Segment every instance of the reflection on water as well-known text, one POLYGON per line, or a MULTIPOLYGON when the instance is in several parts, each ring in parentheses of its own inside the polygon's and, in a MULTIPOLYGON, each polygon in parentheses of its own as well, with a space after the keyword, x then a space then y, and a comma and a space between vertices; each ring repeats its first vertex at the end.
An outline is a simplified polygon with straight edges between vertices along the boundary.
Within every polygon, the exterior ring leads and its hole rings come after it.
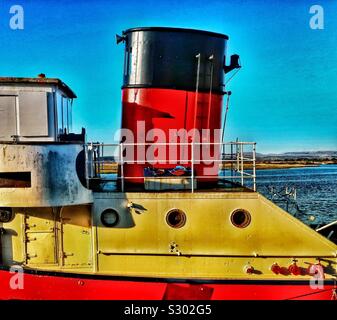
MULTIPOLYGON (((323 224, 328 223, 337 219, 337 165, 322 165, 317 167, 311 167, 284 169, 270 169, 257 171, 257 190, 271 200, 271 195, 268 189, 272 186, 278 190, 284 190, 286 187, 291 188, 296 188, 297 194, 297 203, 300 210, 297 217, 304 222, 308 224, 310 215, 315 217, 314 224, 323 224)), ((278 203, 278 205, 285 207, 285 204, 278 203)))

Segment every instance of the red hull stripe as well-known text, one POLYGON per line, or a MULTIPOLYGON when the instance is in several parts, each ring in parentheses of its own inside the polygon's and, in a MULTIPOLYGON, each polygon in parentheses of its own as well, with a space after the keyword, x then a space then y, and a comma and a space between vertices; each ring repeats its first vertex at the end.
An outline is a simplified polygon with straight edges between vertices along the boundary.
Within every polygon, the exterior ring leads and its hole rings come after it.
POLYGON ((72 274, 31 270, 24 270, 23 289, 12 289, 10 284, 14 274, 2 268, 0 272, 0 298, 4 300, 20 299, 27 300, 109 300, 182 300, 186 299, 191 300, 283 300, 287 299, 320 300, 331 300, 333 296, 334 286, 332 282, 325 282, 324 288, 318 289, 311 288, 308 281, 293 281, 292 283, 280 281, 248 281, 244 283, 240 281, 206 281, 200 280, 196 281, 187 279, 183 280, 120 277, 72 274))

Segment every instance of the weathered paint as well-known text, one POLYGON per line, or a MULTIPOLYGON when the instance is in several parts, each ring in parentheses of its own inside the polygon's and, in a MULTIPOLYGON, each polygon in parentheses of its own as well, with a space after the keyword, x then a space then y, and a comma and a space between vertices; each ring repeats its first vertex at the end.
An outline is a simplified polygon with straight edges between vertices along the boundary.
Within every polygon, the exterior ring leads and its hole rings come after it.
POLYGON ((47 207, 72 205, 92 203, 92 192, 84 187, 81 183, 76 172, 76 158, 83 148, 81 144, 65 144, 63 145, 51 144, 29 145, 17 144, 0 144, 0 172, 31 172, 31 188, 0 188, 0 206, 5 207, 47 207))

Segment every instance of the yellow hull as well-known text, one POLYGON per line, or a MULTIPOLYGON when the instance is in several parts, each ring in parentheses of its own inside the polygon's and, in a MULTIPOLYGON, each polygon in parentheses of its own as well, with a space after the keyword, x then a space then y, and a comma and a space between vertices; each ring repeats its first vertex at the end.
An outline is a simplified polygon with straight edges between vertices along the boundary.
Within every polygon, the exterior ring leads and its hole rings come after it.
POLYGON ((312 265, 319 263, 323 266, 325 279, 336 279, 337 246, 308 227, 257 193, 253 192, 200 192, 191 192, 95 193, 93 205, 85 205, 45 208, 14 208, 14 219, 1 225, 6 231, 2 238, 2 253, 3 265, 21 264, 29 268, 89 274, 162 278, 282 280, 309 280, 313 276, 304 271, 312 265), (169 225, 167 221, 167 213, 177 208, 186 214, 186 220, 183 226, 176 228, 169 225), (119 223, 113 227, 105 227, 101 220, 101 213, 107 209, 115 209, 119 215, 119 223), (249 226, 242 227, 234 226, 231 216, 238 208, 250 214, 249 226), (271 268, 276 264, 285 270, 294 263, 303 271, 299 276, 290 272, 276 274, 271 268))

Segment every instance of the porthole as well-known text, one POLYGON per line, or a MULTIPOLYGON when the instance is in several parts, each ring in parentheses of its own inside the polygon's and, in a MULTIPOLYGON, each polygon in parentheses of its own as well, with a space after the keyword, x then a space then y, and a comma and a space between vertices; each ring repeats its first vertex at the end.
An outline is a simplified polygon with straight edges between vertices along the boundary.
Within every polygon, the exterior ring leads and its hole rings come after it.
POLYGON ((243 209, 238 209, 231 213, 231 223, 236 227, 240 228, 244 228, 248 226, 250 224, 251 220, 251 216, 249 212, 243 209))
POLYGON ((173 209, 169 211, 166 216, 166 221, 169 226, 173 228, 180 228, 184 226, 186 222, 186 214, 181 210, 177 209, 173 209))
POLYGON ((0 208, 0 222, 3 223, 7 223, 11 221, 13 217, 12 209, 10 208, 0 208))
POLYGON ((117 225, 120 219, 119 215, 117 211, 113 209, 105 209, 101 214, 101 221, 104 226, 109 227, 113 227, 117 225))

